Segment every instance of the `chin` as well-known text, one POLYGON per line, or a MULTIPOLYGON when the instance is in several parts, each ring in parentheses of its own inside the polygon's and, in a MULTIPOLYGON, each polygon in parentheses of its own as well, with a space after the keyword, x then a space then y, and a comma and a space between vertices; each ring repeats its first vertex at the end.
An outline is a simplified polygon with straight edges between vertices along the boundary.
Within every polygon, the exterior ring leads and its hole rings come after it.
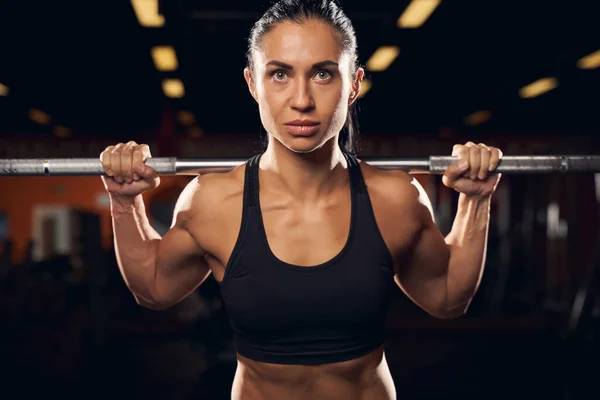
POLYGON ((318 137, 291 137, 282 144, 291 151, 295 153, 303 154, 310 153, 319 149, 324 145, 325 141, 318 137))

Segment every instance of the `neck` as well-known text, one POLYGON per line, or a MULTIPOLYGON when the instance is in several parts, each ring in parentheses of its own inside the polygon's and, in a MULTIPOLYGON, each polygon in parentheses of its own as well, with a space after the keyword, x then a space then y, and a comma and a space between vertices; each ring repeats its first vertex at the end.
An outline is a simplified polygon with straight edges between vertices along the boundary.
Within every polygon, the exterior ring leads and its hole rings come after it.
POLYGON ((341 180, 335 178, 342 172, 346 174, 347 162, 337 142, 337 137, 334 137, 317 150, 307 153, 296 153, 290 150, 274 139, 269 140, 269 144, 260 161, 260 168, 270 172, 278 182, 297 199, 304 200, 316 199, 330 192, 341 180))

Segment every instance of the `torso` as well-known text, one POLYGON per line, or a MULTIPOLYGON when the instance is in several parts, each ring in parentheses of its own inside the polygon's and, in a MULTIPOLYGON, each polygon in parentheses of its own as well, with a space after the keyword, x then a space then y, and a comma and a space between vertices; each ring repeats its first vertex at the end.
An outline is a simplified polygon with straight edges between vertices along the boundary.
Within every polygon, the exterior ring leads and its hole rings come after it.
MULTIPOLYGON (((395 391, 382 346, 369 354, 350 361, 317 365, 285 365, 264 363, 248 359, 238 354, 238 365, 232 390, 232 399, 269 399, 273 398, 298 399, 396 399, 395 391)), ((340 252, 346 242, 350 225, 350 190, 348 180, 341 179, 341 183, 327 199, 318 204, 300 204, 290 196, 273 189, 269 182, 268 172, 260 171, 260 203, 268 244, 273 254, 282 261, 307 268, 325 262, 340 252)), ((210 212, 199 212, 197 218, 202 220, 189 225, 191 234, 208 254, 209 265, 214 278, 220 283, 223 279, 229 258, 235 246, 241 222, 244 185, 244 165, 231 172, 214 176, 216 190, 211 190, 210 212), (203 230, 192 228, 201 225, 203 230)), ((381 171, 362 163, 361 168, 368 190, 378 228, 394 260, 398 260, 410 245, 417 227, 406 209, 402 209, 402 197, 409 196, 414 187, 410 186, 411 176, 399 171, 381 171)), ((340 176, 346 173, 343 169, 340 176)))

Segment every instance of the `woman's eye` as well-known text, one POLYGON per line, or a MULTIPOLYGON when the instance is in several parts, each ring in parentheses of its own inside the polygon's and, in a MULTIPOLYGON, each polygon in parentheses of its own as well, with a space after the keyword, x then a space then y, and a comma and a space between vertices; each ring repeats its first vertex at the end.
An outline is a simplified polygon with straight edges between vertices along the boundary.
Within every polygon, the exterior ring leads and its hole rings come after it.
POLYGON ((271 73, 271 76, 275 78, 275 80, 283 80, 286 76, 286 75, 285 71, 280 70, 276 70, 271 73))
POLYGON ((325 69, 322 70, 317 72, 316 77, 320 80, 325 80, 329 79, 333 77, 333 74, 325 69))

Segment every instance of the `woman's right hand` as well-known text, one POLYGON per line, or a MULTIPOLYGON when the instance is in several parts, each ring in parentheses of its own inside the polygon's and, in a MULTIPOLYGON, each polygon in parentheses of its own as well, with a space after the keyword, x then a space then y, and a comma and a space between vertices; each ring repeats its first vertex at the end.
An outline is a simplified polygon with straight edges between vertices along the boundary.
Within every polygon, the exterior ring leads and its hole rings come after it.
POLYGON ((109 193, 132 198, 150 189, 157 187, 160 183, 160 178, 157 172, 152 168, 143 163, 152 156, 148 144, 138 144, 132 140, 128 144, 120 143, 114 146, 109 146, 101 153, 100 157, 105 173, 102 177, 103 182, 106 189, 109 193))

